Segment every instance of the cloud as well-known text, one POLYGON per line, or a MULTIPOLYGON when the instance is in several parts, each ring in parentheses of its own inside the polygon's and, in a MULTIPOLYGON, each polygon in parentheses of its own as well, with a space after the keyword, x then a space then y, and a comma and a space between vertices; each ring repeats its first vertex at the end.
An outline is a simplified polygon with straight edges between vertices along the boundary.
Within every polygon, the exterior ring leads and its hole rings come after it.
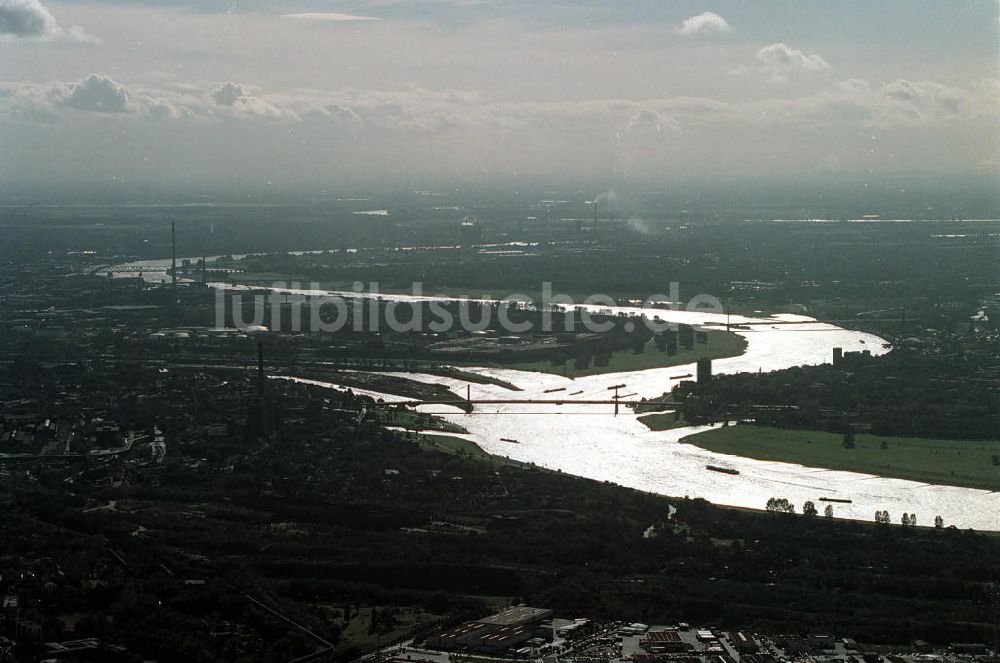
POLYGON ((126 88, 105 76, 97 74, 92 74, 80 82, 67 87, 65 96, 60 100, 61 105, 78 110, 106 113, 129 113, 129 97, 126 88))
POLYGON ((665 130, 674 132, 679 131, 679 124, 672 118, 664 115, 648 108, 642 108, 631 117, 625 127, 624 132, 646 132, 659 133, 665 130))
POLYGON ((790 73, 800 71, 807 71, 812 72, 826 70, 831 68, 824 58, 817 54, 808 54, 798 49, 791 48, 783 43, 776 43, 758 50, 756 57, 759 68, 775 78, 784 76, 790 73))
POLYGON ((588 173, 640 183, 671 175, 804 172, 823 168, 840 170, 909 168, 932 162, 945 169, 988 168, 995 151, 996 80, 986 80, 955 87, 920 79, 822 81, 805 93, 763 86, 772 93, 731 100, 668 95, 640 98, 595 97, 539 101, 505 97, 495 89, 486 92, 401 86, 395 89, 258 87, 239 80, 177 81, 154 76, 143 82, 94 74, 72 82, 0 81, 0 120, 6 145, 14 143, 14 161, 22 160, 41 177, 90 177, 96 168, 134 177, 213 178, 235 163, 247 178, 323 181, 326 176, 375 177, 374 173, 588 173), (122 150, 106 136, 121 131, 136 149, 122 150), (147 176, 134 169, 137 156, 150 156, 147 176), (58 148, 75 156, 63 162, 55 155, 58 148))
POLYGON ((55 17, 37 0, 1 0, 0 5, 0 34, 26 38, 46 38, 54 35, 58 32, 58 27, 55 17))
POLYGON ((642 165, 645 159, 662 153, 670 144, 669 138, 682 133, 680 125, 674 118, 647 107, 641 107, 628 120, 624 128, 615 135, 613 144, 614 162, 613 171, 618 177, 628 178, 638 165, 642 165))
POLYGON ((75 26, 65 29, 60 26, 51 12, 38 0, 0 0, 0 38, 8 40, 23 40, 46 41, 61 39, 89 43, 99 43, 98 39, 86 33, 82 28, 75 26))
POLYGON ((887 98, 895 101, 907 103, 928 104, 941 108, 950 114, 955 114, 960 108, 962 99, 960 93, 953 88, 927 81, 913 82, 903 79, 883 85, 882 92, 887 98))
POLYGON ((250 96, 242 86, 231 82, 228 82, 210 91, 210 96, 216 103, 222 106, 230 107, 234 106, 237 102, 246 100, 250 96))
POLYGON ((146 116, 158 118, 200 114, 186 107, 188 98, 166 90, 130 89, 107 76, 94 73, 76 82, 28 83, 0 83, 0 115, 34 122, 51 123, 57 122, 67 113, 115 114, 125 116, 146 116))
POLYGON ((756 65, 752 67, 742 64, 731 70, 728 75, 744 75, 756 72, 768 76, 772 82, 785 82, 790 74, 798 72, 818 72, 831 69, 829 64, 820 54, 810 54, 798 49, 792 48, 780 41, 760 49, 755 55, 756 65))
POLYGON ((335 12, 299 12, 299 13, 282 14, 282 18, 320 22, 357 22, 380 21, 380 18, 368 16, 348 14, 335 12))
POLYGON ((296 120, 300 119, 300 115, 292 108, 280 108, 257 97, 242 85, 231 82, 226 82, 214 88, 209 92, 209 96, 217 106, 231 111, 238 114, 270 118, 282 118, 296 120))
POLYGON ((757 124, 791 123, 851 125, 867 129, 884 129, 904 127, 953 124, 957 121, 973 121, 994 118, 1000 83, 995 79, 984 79, 976 82, 968 89, 951 87, 930 81, 912 81, 900 79, 876 87, 862 79, 850 79, 841 82, 829 89, 801 97, 764 99, 733 106, 733 117, 757 124))
POLYGON ((295 90, 270 94, 263 98, 253 89, 235 82, 207 83, 173 83, 158 87, 127 86, 101 74, 92 74, 79 81, 41 83, 19 82, 0 82, 0 117, 47 123, 57 122, 65 112, 117 113, 137 118, 168 119, 199 118, 204 120, 231 121, 251 120, 299 122, 309 118, 359 126, 364 121, 344 100, 358 99, 351 92, 335 93, 319 90, 295 90))
POLYGON ((885 84, 880 91, 883 102, 879 109, 878 117, 881 122, 893 124, 919 124, 935 120, 955 117, 967 111, 973 112, 976 98, 965 91, 928 81, 910 81, 902 79, 885 84))
POLYGON ((993 117, 1000 87, 994 79, 980 81, 968 88, 956 88, 929 81, 899 79, 877 84, 853 78, 808 95, 732 101, 698 97, 672 97, 637 99, 592 99, 565 101, 509 101, 470 91, 415 88, 401 90, 295 89, 270 92, 231 81, 173 84, 157 87, 127 86, 99 73, 78 81, 42 83, 0 82, 0 120, 57 123, 69 113, 113 114, 148 121, 197 121, 227 124, 258 122, 290 124, 306 122, 356 132, 422 135, 432 138, 443 134, 493 136, 502 141, 528 135, 556 135, 580 138, 603 135, 627 156, 669 147, 701 131, 709 133, 754 127, 829 127, 862 129, 936 125, 941 126, 993 117))
POLYGON ((686 35, 691 35, 703 33, 720 32, 728 32, 733 29, 724 18, 717 14, 711 11, 706 11, 701 14, 687 18, 683 21, 681 25, 675 28, 675 33, 686 35))

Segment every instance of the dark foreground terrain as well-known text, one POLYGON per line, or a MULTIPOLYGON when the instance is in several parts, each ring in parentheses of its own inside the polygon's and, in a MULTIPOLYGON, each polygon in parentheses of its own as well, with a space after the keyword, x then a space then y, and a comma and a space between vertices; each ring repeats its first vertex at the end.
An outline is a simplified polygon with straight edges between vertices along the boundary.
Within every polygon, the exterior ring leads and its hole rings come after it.
MULTIPOLYGON (((843 521, 819 516, 730 510, 683 498, 657 496, 507 462, 446 438, 388 431, 385 424, 444 430, 441 425, 354 394, 272 378, 300 375, 413 398, 461 397, 384 372, 404 370, 419 355, 421 369, 449 376, 461 370, 438 365, 429 339, 401 334, 269 334, 264 379, 255 375, 256 339, 235 331, 214 331, 214 296, 205 284, 159 285, 93 275, 101 265, 170 254, 162 210, 21 208, 4 212, 0 294, 0 658, 16 640, 15 661, 51 658, 49 643, 93 638, 97 661, 288 661, 322 652, 313 660, 343 660, 522 602, 548 607, 561 617, 661 624, 685 622, 769 633, 834 633, 868 643, 989 642, 996 617, 990 605, 1000 577, 1000 537, 970 531, 843 521)), ((721 379, 677 390, 686 422, 760 417, 776 428, 994 440, 996 409, 996 274, 982 258, 996 255, 997 241, 989 224, 967 224, 952 238, 943 223, 795 225, 796 241, 774 242, 793 226, 746 223, 735 233, 721 223, 691 224, 666 217, 639 233, 575 223, 580 211, 539 224, 518 223, 510 209, 486 223, 466 227, 459 218, 379 227, 330 221, 320 212, 282 226, 275 208, 215 212, 199 208, 178 221, 188 256, 280 248, 335 248, 328 257, 270 256, 243 266, 320 279, 374 278, 406 282, 441 257, 437 244, 464 244, 433 285, 452 286, 444 277, 482 277, 475 287, 494 287, 506 273, 517 286, 561 279, 642 298, 675 275, 723 296, 738 310, 798 310, 879 332, 901 349, 882 360, 854 356, 841 365, 721 379), (392 240, 425 244, 428 253, 392 260, 392 240), (882 264, 870 245, 873 239, 900 249, 899 261, 882 264), (491 244, 534 241, 541 247, 502 257, 491 244), (835 239, 844 259, 815 260, 835 239)), ((565 338, 558 353, 510 359, 549 362, 548 370, 658 350, 656 339, 616 331, 602 338, 565 338)))
MULTIPOLYGON (((560 613, 661 623, 684 621, 785 632, 834 631, 872 642, 985 640, 990 630, 990 589, 1000 575, 1000 540, 992 536, 947 529, 908 528, 717 508, 703 501, 668 498, 459 453, 443 453, 354 416, 363 401, 338 392, 270 380, 263 400, 255 395, 254 381, 199 371, 148 375, 167 400, 132 410, 141 393, 126 389, 110 414, 140 430, 154 418, 167 441, 166 457, 157 462, 148 442, 137 442, 129 452, 56 461, 7 463, 0 492, 5 519, 0 535, 0 592, 20 598, 20 619, 39 624, 47 641, 92 636, 119 652, 119 660, 278 661, 324 648, 320 640, 336 645, 336 658, 349 659, 376 645, 484 614, 511 599, 550 606, 560 613), (314 638, 286 620, 311 630, 314 638)), ((99 391, 91 366, 60 368, 60 383, 78 382, 99 391)), ((43 387, 28 380, 20 391, 27 402, 43 387)), ((9 386, 16 377, 8 370, 0 381, 9 386)))

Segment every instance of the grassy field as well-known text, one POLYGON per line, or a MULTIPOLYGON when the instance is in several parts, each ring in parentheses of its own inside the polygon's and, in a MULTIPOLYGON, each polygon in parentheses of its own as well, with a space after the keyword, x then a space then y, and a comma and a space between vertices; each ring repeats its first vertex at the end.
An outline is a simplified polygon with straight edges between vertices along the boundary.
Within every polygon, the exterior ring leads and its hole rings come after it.
POLYGON ((683 427, 691 425, 681 417, 679 419, 674 412, 657 413, 649 414, 638 417, 638 420, 645 425, 652 431, 660 431, 683 427))
MULTIPOLYGON (((273 281, 300 282, 304 286, 315 282, 320 289, 335 291, 351 292, 355 281, 343 279, 319 279, 307 275, 284 272, 254 272, 230 273, 224 280, 236 284, 270 286, 273 281)), ((422 295, 427 296, 461 299, 501 299, 513 295, 523 295, 535 301, 542 301, 543 293, 541 289, 527 288, 480 288, 422 283, 422 295)), ((379 281, 379 294, 413 295, 413 284, 408 282, 379 281)), ((555 286, 552 294, 564 295, 581 304, 596 293, 585 291, 576 291, 555 286)), ((609 290, 600 294, 613 298, 637 298, 635 291, 621 291, 609 290)), ((200 272, 194 271, 192 275, 200 277, 200 272)), ((369 283, 364 281, 366 292, 369 283)))
MULTIPOLYGON (((612 373, 635 371, 675 366, 694 362, 701 358, 718 359, 737 356, 743 353, 747 343, 739 334, 721 330, 707 330, 707 343, 696 343, 690 351, 679 346, 677 355, 670 355, 657 349, 652 339, 645 344, 643 353, 636 354, 631 348, 614 352, 606 365, 600 367, 592 360, 587 368, 577 369, 571 359, 561 364, 554 364, 549 360, 499 362, 493 361, 455 361, 455 365, 481 366, 485 364, 494 367, 554 374, 573 378, 612 373)), ((236 283, 267 285, 276 281, 305 281, 302 277, 286 274, 257 272, 231 275, 231 280, 236 283)), ((477 292, 461 292, 457 290, 451 291, 429 290, 426 292, 444 296, 495 297, 497 293, 477 292)), ((350 290, 351 284, 344 282, 324 281, 319 283, 322 289, 339 290, 350 290)), ((497 381, 478 377, 471 381, 499 383, 497 381)), ((386 294, 397 290, 385 286, 381 292, 386 294)), ((460 379, 468 379, 460 375, 451 375, 460 379)), ((501 384, 509 388, 514 385, 501 384)))
POLYGON ((506 368, 555 374, 570 377, 582 377, 602 374, 662 368, 695 362, 701 358, 717 359, 741 355, 746 345, 745 340, 736 333, 716 330, 709 330, 707 343, 696 343, 690 352, 680 347, 677 354, 672 356, 658 350, 652 340, 648 341, 642 354, 637 354, 630 349, 623 350, 613 353, 607 365, 598 367, 592 360, 588 368, 577 370, 571 360, 562 365, 554 365, 548 360, 525 362, 505 362, 501 365, 506 368))
POLYGON ((456 433, 467 433, 468 431, 460 425, 454 424, 436 416, 412 411, 402 411, 386 408, 381 408, 377 410, 379 422, 385 425, 398 426, 419 431, 429 430, 456 433))
POLYGON ((340 625, 342 629, 337 647, 340 652, 355 647, 364 651, 387 645, 402 639, 415 627, 440 621, 443 617, 409 606, 377 606, 382 615, 391 614, 391 626, 378 628, 374 633, 371 629, 371 606, 365 606, 358 612, 354 614, 349 622, 343 623, 343 610, 340 606, 318 605, 314 608, 330 622, 340 625))
POLYGON ((265 287, 272 286, 274 282, 284 282, 289 285, 292 281, 302 283, 304 288, 308 284, 308 280, 303 277, 284 273, 274 272, 246 272, 229 275, 226 280, 236 284, 243 284, 263 286, 265 287))
POLYGON ((772 304, 757 302, 746 302, 730 301, 728 305, 728 311, 733 315, 739 315, 757 318, 764 318, 775 315, 784 314, 807 315, 816 315, 809 312, 809 308, 801 304, 772 304))
POLYGON ((856 435, 854 449, 844 448, 842 435, 823 432, 778 429, 746 425, 718 428, 682 438, 682 441, 713 451, 764 460, 791 462, 813 467, 861 472, 921 482, 962 486, 1000 491, 1000 466, 993 465, 992 456, 1000 453, 1000 441, 972 441, 873 436, 865 434, 856 435))
POLYGON ((464 439, 446 435, 424 434, 418 434, 418 441, 423 447, 466 457, 471 459, 483 461, 501 465, 525 465, 522 462, 487 453, 474 442, 464 439))

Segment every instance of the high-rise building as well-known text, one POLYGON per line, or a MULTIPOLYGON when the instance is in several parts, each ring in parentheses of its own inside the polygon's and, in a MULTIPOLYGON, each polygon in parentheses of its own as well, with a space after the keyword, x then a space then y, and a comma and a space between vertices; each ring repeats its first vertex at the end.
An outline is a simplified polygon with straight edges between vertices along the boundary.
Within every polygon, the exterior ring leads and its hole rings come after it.
POLYGON ((172 252, 171 269, 172 287, 176 289, 177 279, 176 250, 175 223, 171 221, 171 232, 172 252))
POLYGON ((706 384, 711 380, 712 374, 712 360, 709 358, 702 358, 697 361, 697 382, 700 384, 706 384))

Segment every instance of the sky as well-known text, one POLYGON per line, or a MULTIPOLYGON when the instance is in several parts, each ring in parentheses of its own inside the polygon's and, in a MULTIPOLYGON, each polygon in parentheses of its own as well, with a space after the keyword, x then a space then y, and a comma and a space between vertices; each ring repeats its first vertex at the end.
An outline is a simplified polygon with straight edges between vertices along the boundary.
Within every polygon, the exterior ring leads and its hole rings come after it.
POLYGON ((776 1, 738 2, 539 0, 151 0, 88 2, 49 0, 0 0, 0 186, 79 183, 106 186, 264 186, 334 190, 347 186, 497 177, 644 183, 861 174, 874 178, 908 172, 996 178, 1000 161, 1000 13, 995 0, 839 2, 776 1))

